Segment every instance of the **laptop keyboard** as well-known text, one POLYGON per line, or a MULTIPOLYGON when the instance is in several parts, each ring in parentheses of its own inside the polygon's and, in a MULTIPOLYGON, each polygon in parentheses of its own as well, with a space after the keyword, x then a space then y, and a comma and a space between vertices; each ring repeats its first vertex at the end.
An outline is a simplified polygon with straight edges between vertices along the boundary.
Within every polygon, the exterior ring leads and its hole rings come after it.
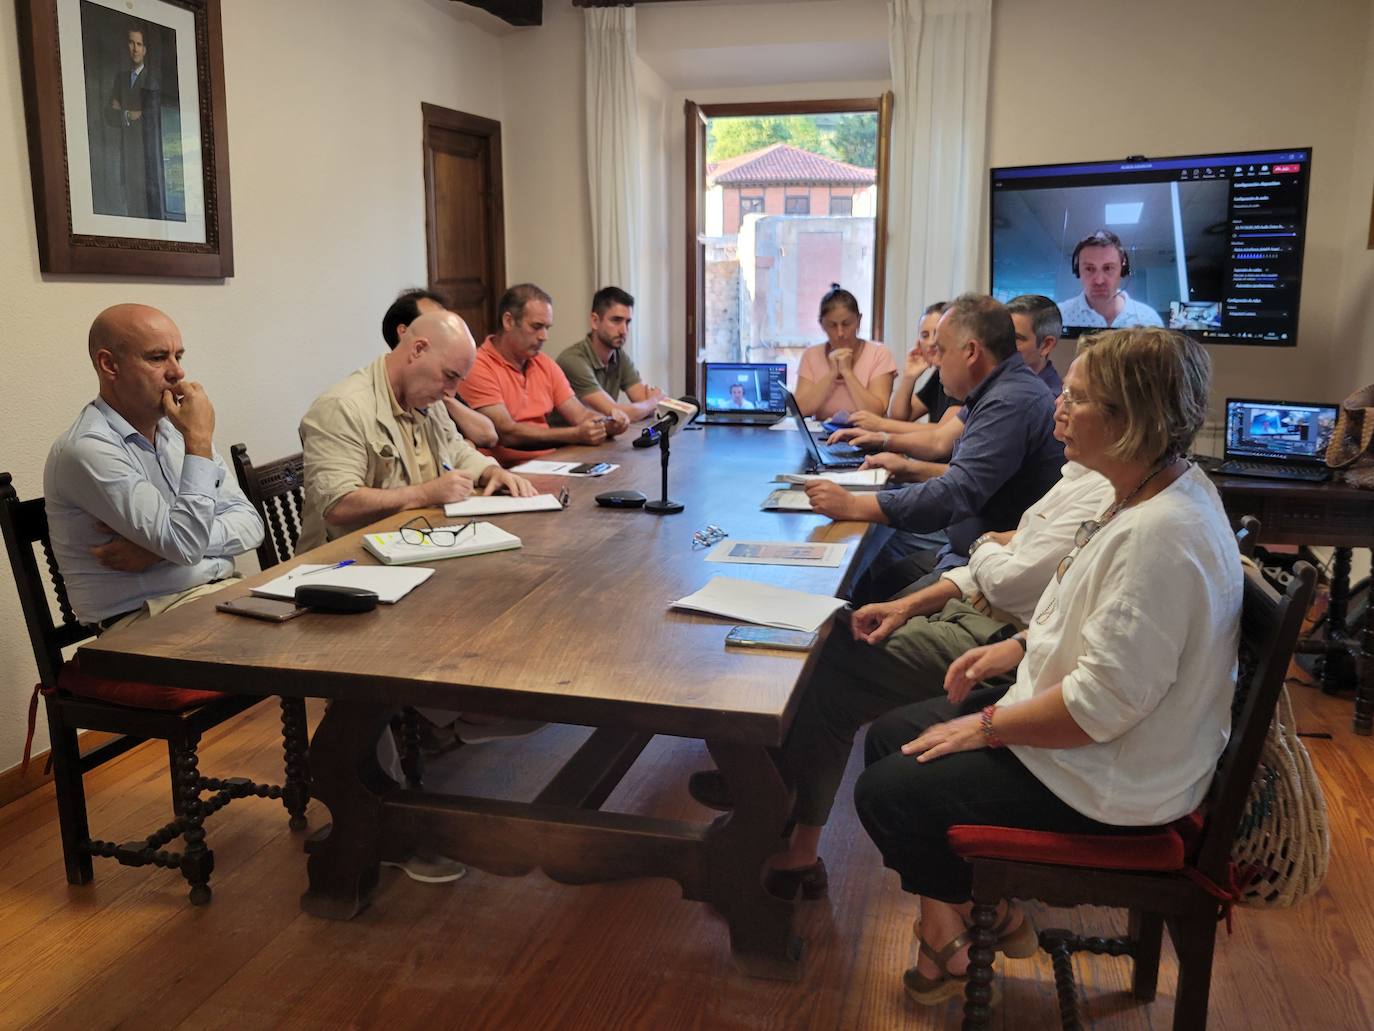
POLYGON ((1231 459, 1224 462, 1218 467, 1217 472, 1223 474, 1270 478, 1312 482, 1322 482, 1328 478, 1328 471, 1321 467, 1297 467, 1283 466, 1270 463, 1231 459))

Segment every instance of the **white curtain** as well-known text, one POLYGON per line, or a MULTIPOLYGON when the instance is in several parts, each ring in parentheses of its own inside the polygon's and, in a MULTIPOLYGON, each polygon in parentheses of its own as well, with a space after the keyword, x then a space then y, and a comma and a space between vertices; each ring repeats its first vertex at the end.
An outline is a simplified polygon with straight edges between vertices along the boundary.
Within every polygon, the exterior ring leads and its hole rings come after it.
POLYGON ((588 176, 592 222, 593 289, 611 285, 636 293, 641 202, 638 93, 635 75, 635 16, 633 7, 585 8, 586 93, 588 176))
POLYGON ((913 343, 923 307, 978 287, 986 185, 985 152, 992 0, 888 0, 891 73, 894 97, 889 194, 889 236, 884 333, 897 354, 913 343))

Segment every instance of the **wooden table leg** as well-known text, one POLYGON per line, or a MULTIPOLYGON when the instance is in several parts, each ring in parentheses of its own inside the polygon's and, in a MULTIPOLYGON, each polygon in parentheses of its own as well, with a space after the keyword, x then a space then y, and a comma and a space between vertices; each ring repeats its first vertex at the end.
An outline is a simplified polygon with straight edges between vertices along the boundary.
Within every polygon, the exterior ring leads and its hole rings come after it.
POLYGON ((1349 635, 1347 621, 1352 549, 1347 547, 1336 547, 1334 551, 1326 629, 1326 648, 1322 670, 1322 692, 1331 695, 1337 694, 1348 685, 1344 682, 1344 676, 1351 665, 1345 652, 1349 635))
POLYGON ((792 930, 794 903, 771 895, 761 885, 765 859, 780 849, 783 830, 793 802, 769 753, 762 747, 707 741, 708 748, 728 786, 736 808, 716 821, 706 837, 707 900, 728 921, 733 957, 738 968, 749 976, 794 980, 801 978, 801 943, 792 930))
MULTIPOLYGON (((1374 581, 1366 590, 1364 622, 1359 634, 1360 653, 1357 662, 1358 669, 1353 726, 1354 732, 1359 735, 1369 736, 1374 729, 1374 581)), ((1371 559, 1374 559, 1374 549, 1371 549, 1371 559)))
POLYGON ((301 908, 312 915, 332 919, 348 920, 366 908, 377 882, 381 845, 379 837, 384 796, 396 790, 396 784, 384 774, 376 759, 376 742, 388 724, 393 709, 381 705, 336 700, 330 703, 311 743, 310 758, 313 797, 329 807, 332 823, 327 832, 313 841, 308 862, 309 888, 301 897, 301 908))

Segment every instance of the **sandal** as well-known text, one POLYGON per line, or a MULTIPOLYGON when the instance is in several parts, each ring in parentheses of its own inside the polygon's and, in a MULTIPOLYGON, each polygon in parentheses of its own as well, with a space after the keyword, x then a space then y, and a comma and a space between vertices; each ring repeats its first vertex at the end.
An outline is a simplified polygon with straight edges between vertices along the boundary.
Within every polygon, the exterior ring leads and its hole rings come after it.
MULTIPOLYGON (((903 973, 903 984, 908 996, 920 1006, 934 1006, 964 994, 969 980, 967 974, 955 975, 948 972, 946 964, 962 948, 970 943, 970 935, 965 931, 958 935, 937 952, 918 936, 918 949, 920 953, 930 959, 940 971, 940 976, 933 978, 929 977, 914 966, 903 973)), ((1000 986, 994 982, 991 986, 991 1005, 998 1005, 1000 1001, 1000 986)))
POLYGON ((1008 926, 1012 918, 1010 905, 1002 920, 992 929, 997 939, 994 948, 1009 958, 1020 959, 1031 957, 1039 951, 1038 935, 1028 913, 1023 913, 1022 923, 1014 930, 1008 932, 1008 926))

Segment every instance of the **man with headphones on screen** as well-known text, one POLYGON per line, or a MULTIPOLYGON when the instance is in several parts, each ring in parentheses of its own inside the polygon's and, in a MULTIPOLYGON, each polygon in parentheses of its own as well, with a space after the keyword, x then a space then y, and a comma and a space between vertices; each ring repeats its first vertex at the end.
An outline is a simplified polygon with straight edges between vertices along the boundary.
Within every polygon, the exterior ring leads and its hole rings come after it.
POLYGON ((1158 313, 1146 304, 1132 300, 1121 287, 1121 281, 1132 273, 1129 257, 1119 237, 1108 230, 1100 229, 1078 242, 1072 253, 1071 269, 1084 288, 1079 295, 1059 303, 1063 324, 1070 327, 1101 329, 1139 326, 1162 327, 1163 323, 1158 313))

